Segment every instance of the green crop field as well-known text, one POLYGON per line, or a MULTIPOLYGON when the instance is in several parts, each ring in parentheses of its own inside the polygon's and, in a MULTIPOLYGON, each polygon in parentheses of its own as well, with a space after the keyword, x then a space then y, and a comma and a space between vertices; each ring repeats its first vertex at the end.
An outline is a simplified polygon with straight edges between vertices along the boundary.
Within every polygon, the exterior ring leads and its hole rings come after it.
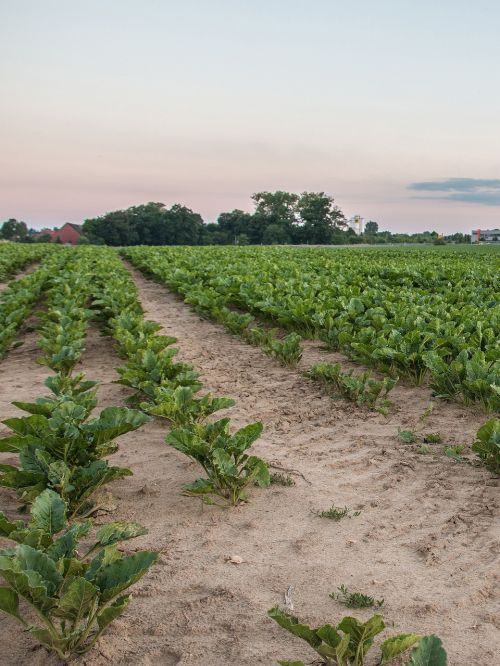
MULTIPOLYGON (((404 618, 404 631, 374 646, 385 664, 411 649, 406 664, 447 665, 445 650, 475 654, 473 637, 456 647, 465 630, 452 617, 468 598, 493 599, 486 587, 493 571, 492 513, 495 479, 500 473, 500 250, 488 247, 362 248, 253 247, 75 247, 2 244, 0 248, 0 276, 9 281, 0 292, 0 359, 4 432, 0 437, 1 538, 9 543, 0 551, 0 608, 32 638, 65 661, 114 639, 114 653, 124 654, 123 629, 131 622, 145 645, 156 636, 155 654, 163 654, 163 631, 174 612, 180 620, 172 623, 177 641, 186 640, 185 613, 201 607, 197 620, 211 635, 223 630, 234 641, 234 616, 252 630, 270 619, 314 649, 327 665, 362 666, 375 638, 385 630, 381 606, 394 627, 404 618), (290 613, 290 596, 294 580, 300 580, 312 623, 337 606, 377 610, 373 616, 350 617, 312 628, 290 613), (423 618, 421 599, 432 597, 436 609, 456 572, 461 596, 450 600, 450 612, 423 618), (246 595, 255 580, 261 581, 259 594, 249 602, 246 595), (117 545, 138 537, 142 550, 117 545), (285 608, 277 605, 276 590, 284 587, 285 608), (131 585, 141 591, 129 609, 131 585), (151 618, 136 629, 134 617, 151 618), (100 638, 117 617, 114 632, 100 638)), ((274 663, 282 650, 263 630, 259 641, 264 663, 274 663)), ((15 643, 17 664, 26 662, 29 646, 15 643)), ((474 607, 467 622, 481 623, 485 612, 474 607)), ((137 663, 135 652, 122 663, 137 663)))

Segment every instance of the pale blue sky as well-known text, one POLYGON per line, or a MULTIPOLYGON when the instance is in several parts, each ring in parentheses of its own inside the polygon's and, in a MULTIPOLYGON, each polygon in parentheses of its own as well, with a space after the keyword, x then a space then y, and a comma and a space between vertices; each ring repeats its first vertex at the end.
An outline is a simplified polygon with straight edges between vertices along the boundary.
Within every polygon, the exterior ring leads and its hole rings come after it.
POLYGON ((0 106, 0 220, 12 215, 36 226, 72 221, 150 200, 187 204, 211 221, 222 210, 251 209, 250 194, 263 189, 324 190, 333 195, 344 212, 377 220, 382 228, 398 230, 433 228, 444 232, 500 225, 500 3, 495 0, 392 1, 197 0, 0 0, 0 71, 2 99, 0 106))

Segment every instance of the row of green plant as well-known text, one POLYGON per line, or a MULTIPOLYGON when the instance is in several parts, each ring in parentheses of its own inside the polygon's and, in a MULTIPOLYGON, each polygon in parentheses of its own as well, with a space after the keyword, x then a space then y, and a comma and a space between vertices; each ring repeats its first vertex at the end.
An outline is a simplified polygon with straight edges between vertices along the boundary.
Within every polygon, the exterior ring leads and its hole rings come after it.
POLYGON ((308 337, 320 338, 332 348, 392 376, 406 376, 418 385, 430 378, 437 395, 444 398, 480 404, 485 410, 500 410, 500 397, 494 387, 500 386, 500 305, 497 294, 500 290, 500 255, 492 251, 473 255, 454 250, 445 254, 427 253, 411 249, 375 250, 271 248, 171 248, 133 247, 124 249, 124 255, 142 270, 156 277, 189 301, 196 300, 203 308, 233 309, 275 322, 281 327, 308 337), (446 367, 458 359, 463 369, 445 371, 446 367))
POLYGON ((88 252, 79 254, 47 280, 47 311, 40 314, 40 346, 44 352, 41 362, 56 372, 44 381, 52 393, 31 403, 13 402, 30 416, 3 420, 13 433, 0 440, 0 451, 19 454, 19 466, 1 465, 0 485, 15 489, 24 509, 31 507, 30 521, 10 520, 0 513, 0 536, 12 540, 17 546, 0 550, 0 574, 7 585, 0 589, 0 610, 11 615, 40 643, 66 660, 91 648, 112 621, 124 612, 130 601, 130 596, 123 593, 145 574, 158 557, 158 552, 144 550, 126 556, 116 548, 119 542, 147 533, 141 525, 119 521, 106 524, 95 531, 88 517, 100 507, 95 493, 110 481, 132 474, 130 470, 109 465, 105 457, 117 450, 116 439, 121 435, 136 429, 151 419, 142 412, 121 407, 108 407, 92 419, 91 413, 97 405, 96 382, 87 380, 82 373, 73 374, 84 348, 86 332, 91 312, 88 308, 93 258, 88 252), (90 532, 95 532, 93 543, 88 541, 90 532), (20 606, 20 598, 31 612, 20 606))
MULTIPOLYGON (((301 336, 293 332, 285 336, 281 336, 277 328, 272 328, 259 325, 251 314, 238 312, 225 306, 221 296, 214 289, 207 289, 200 285, 193 285, 189 291, 183 292, 185 302, 191 305, 196 312, 222 325, 232 333, 243 339, 249 344, 260 347, 266 354, 274 358, 287 367, 296 367, 302 356, 301 336)), ((143 264, 138 267, 144 272, 150 273, 143 264)), ((128 250, 121 251, 128 259, 128 250)))
POLYGON ((120 435, 135 429, 150 419, 141 411, 118 407, 108 407, 96 418, 89 418, 97 403, 96 382, 87 380, 82 373, 74 374, 74 368, 79 362, 84 349, 87 329, 92 312, 88 307, 95 260, 88 251, 80 252, 48 280, 46 311, 39 313, 39 344, 45 355, 38 361, 56 372, 44 382, 52 394, 38 399, 33 403, 13 402, 17 407, 30 415, 4 420, 13 434, 0 440, 0 450, 19 453, 19 467, 3 465, 0 477, 0 485, 16 489, 21 502, 30 502, 47 487, 57 491, 66 502, 71 516, 90 510, 92 497, 104 485, 117 478, 131 474, 129 469, 110 466, 105 457, 118 449, 114 441, 120 435))
POLYGON ((46 313, 41 315, 41 347, 46 355, 40 360, 56 372, 44 382, 52 393, 31 403, 13 402, 17 407, 28 412, 29 416, 3 420, 13 433, 0 440, 0 451, 19 454, 19 466, 1 465, 0 485, 16 489, 24 509, 31 507, 30 521, 10 520, 0 513, 0 536, 11 540, 18 545, 0 550, 0 574, 7 585, 0 589, 0 609, 14 617, 33 637, 64 660, 90 649, 113 620, 123 613, 131 598, 123 593, 145 574, 158 557, 158 552, 144 550, 126 556, 116 548, 119 542, 145 534, 147 530, 135 523, 111 522, 94 531, 90 517, 99 507, 95 493, 111 480, 132 474, 130 470, 111 466, 104 457, 117 450, 116 438, 151 420, 143 412, 122 407, 107 407, 98 417, 90 418, 97 403, 96 382, 87 380, 82 373, 73 374, 81 356, 90 312, 86 306, 92 259, 89 254, 81 254, 50 281, 46 313), (94 532, 94 541, 89 543, 90 532, 94 532))
POLYGON ((12 281, 0 294, 0 359, 4 357, 10 348, 16 343, 20 329, 32 312, 36 304, 40 299, 52 275, 62 269, 68 258, 63 252, 49 255, 35 272, 17 280, 12 281))
POLYGON ((334 394, 349 400, 361 407, 365 406, 385 414, 389 412, 391 403, 387 397, 397 383, 397 379, 386 377, 382 380, 378 380, 372 377, 368 371, 355 375, 353 369, 343 373, 340 363, 332 364, 322 362, 315 364, 304 374, 308 377, 333 388, 334 394))
POLYGON ((0 283, 5 281, 29 265, 40 260, 53 252, 53 248, 49 248, 41 246, 22 245, 7 243, 0 243, 0 283))
POLYGON ((99 309, 104 328, 116 340, 118 353, 126 360, 119 370, 119 382, 134 389, 133 403, 149 414, 166 420, 170 428, 166 438, 167 443, 197 462, 203 469, 207 476, 183 487, 184 492, 189 495, 202 497, 204 502, 234 505, 246 500, 246 489, 255 483, 264 488, 270 484, 268 465, 257 456, 249 455, 247 451, 260 435, 263 429, 262 423, 252 423, 232 433, 229 418, 208 422, 208 417, 235 404, 233 399, 213 396, 210 392, 200 396, 202 384, 192 364, 176 361, 178 349, 171 346, 176 342, 175 338, 157 334, 159 325, 144 318, 137 296, 137 291, 128 272, 117 255, 110 250, 104 257, 100 273, 101 279, 94 282, 94 307, 99 309))

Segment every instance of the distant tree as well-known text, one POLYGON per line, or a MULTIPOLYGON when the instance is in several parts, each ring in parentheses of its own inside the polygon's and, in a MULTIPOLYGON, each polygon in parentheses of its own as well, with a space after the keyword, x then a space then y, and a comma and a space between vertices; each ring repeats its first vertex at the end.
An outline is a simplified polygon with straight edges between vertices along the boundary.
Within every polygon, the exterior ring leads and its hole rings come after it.
POLYGON ((34 242, 37 243, 50 243, 52 242, 52 238, 50 234, 46 233, 42 233, 36 237, 34 242))
POLYGON ((290 243, 290 237, 287 232, 286 228, 282 225, 278 224, 271 224, 266 227, 264 232, 262 240, 263 244, 267 245, 282 244, 286 244, 290 243))
POLYGON ((339 207, 335 205, 333 197, 327 195, 323 192, 303 192, 298 201, 297 209, 300 219, 303 224, 303 230, 302 235, 306 238, 308 243, 317 244, 328 244, 332 243, 333 236, 336 231, 343 229, 346 225, 345 217, 339 207))
POLYGON ((365 233, 374 235, 377 234, 379 227, 377 222, 371 220, 365 224, 365 233))
POLYGON ((241 233, 236 239, 236 243, 241 246, 244 246, 249 244, 249 238, 247 234, 243 233, 241 233))
POLYGON ((252 195, 252 199, 255 204, 255 211, 253 215, 249 226, 248 233, 251 243, 258 244, 262 242, 267 244, 270 238, 287 238, 286 242, 291 242, 294 233, 294 229, 297 225, 299 220, 297 208, 299 197, 297 194, 278 190, 274 192, 257 192, 252 195), (278 235, 274 227, 280 226, 284 231, 278 235), (265 236, 266 229, 273 224, 273 229, 265 236))
POLYGON ((169 232, 169 244, 176 245, 198 245, 202 236, 203 228, 203 220, 201 216, 190 209, 179 204, 174 204, 170 209, 165 211, 165 226, 169 232))
POLYGON ((217 220, 217 225, 219 230, 227 235, 230 242, 234 242, 236 238, 242 234, 248 234, 250 224, 251 224, 252 215, 241 210, 237 209, 230 212, 224 212, 220 214, 217 220))
POLYGON ((100 217, 86 220, 83 225, 83 233, 93 243, 100 239, 106 244, 115 246, 143 244, 148 245, 195 245, 203 242, 203 221, 200 215, 188 208, 179 204, 173 205, 170 209, 166 209, 164 204, 156 202, 149 203, 119 211, 112 212, 100 217))
POLYGON ((11 218, 3 223, 0 229, 0 238, 16 242, 22 242, 27 238, 28 234, 28 229, 26 224, 13 218, 11 218))

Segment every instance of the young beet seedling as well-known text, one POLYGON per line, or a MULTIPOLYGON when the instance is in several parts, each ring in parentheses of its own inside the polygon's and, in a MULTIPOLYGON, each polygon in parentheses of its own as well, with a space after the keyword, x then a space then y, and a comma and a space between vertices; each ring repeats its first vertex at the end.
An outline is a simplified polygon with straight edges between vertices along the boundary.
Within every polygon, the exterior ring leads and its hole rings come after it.
POLYGON ((54 651, 65 661, 74 655, 84 653, 92 647, 111 622, 123 613, 130 601, 130 596, 121 594, 143 576, 157 559, 158 553, 151 551, 138 551, 127 557, 117 550, 116 543, 147 533, 143 527, 135 523, 114 522, 97 529, 93 543, 82 556, 77 551, 78 541, 89 534, 92 522, 75 523, 68 529, 66 518, 66 504, 56 492, 47 489, 37 497, 32 507, 31 522, 27 525, 22 521, 11 522, 0 512, 0 535, 17 543, 17 547, 0 550, 0 574, 8 586, 0 588, 0 610, 14 617, 24 629, 47 648, 54 651), (33 611, 27 615, 19 607, 20 596, 33 611), (34 616, 39 620, 39 624, 33 624, 34 616))

